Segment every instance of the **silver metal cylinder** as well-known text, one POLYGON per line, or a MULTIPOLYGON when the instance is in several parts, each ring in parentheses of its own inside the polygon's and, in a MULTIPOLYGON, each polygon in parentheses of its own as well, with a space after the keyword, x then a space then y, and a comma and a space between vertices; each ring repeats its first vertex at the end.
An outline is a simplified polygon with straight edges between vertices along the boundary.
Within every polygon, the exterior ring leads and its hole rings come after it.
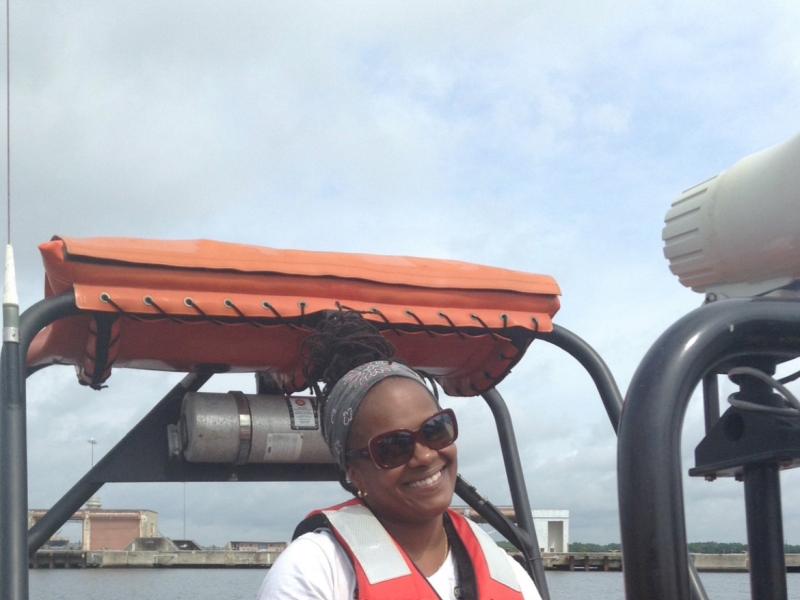
POLYGON ((189 392, 184 397, 179 427, 183 457, 190 462, 238 464, 259 463, 332 463, 333 459, 321 434, 319 413, 316 400, 309 397, 288 397, 277 395, 252 395, 239 392, 219 393, 189 392))

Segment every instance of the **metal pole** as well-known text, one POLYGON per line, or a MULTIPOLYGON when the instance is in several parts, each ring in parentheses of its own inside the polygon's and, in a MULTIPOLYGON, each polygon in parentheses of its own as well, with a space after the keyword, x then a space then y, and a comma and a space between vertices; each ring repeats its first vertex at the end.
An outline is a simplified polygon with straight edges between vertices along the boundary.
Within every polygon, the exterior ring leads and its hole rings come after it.
POLYGON ((680 448, 681 433, 685 411, 692 393, 704 375, 722 362, 735 357, 750 356, 795 357, 800 351, 800 303, 786 300, 754 299, 720 301, 702 307, 688 314, 668 329, 650 349, 640 364, 630 385, 620 425, 618 452, 618 477, 625 585, 628 600, 687 600, 691 597, 686 539, 680 448))
POLYGON ((554 325, 553 332, 539 335, 538 339, 548 342, 565 351, 572 356, 586 369, 596 386, 613 428, 617 432, 623 405, 623 398, 610 370, 598 353, 584 340, 569 330, 558 325, 554 325))
MULTIPOLYGON (((587 371, 595 384, 615 433, 618 431, 623 405, 623 399, 612 373, 600 355, 584 340, 569 330, 559 325, 554 325, 553 331, 549 333, 540 335, 539 339, 546 341, 565 351, 578 361, 587 371)), ((689 572, 692 600, 708 600, 708 596, 694 565, 689 561, 689 572)), ((719 415, 718 402, 717 403, 717 419, 719 415)))
POLYGON ((185 541, 187 539, 186 534, 186 482, 182 482, 183 490, 183 529, 182 536, 185 541))
POLYGON ((94 466, 94 447, 97 443, 96 439, 92 437, 90 437, 87 441, 90 445, 91 449, 90 462, 90 468, 94 466))
POLYGON ((533 519, 512 422, 507 406, 497 389, 493 388, 484 393, 483 397, 489 406, 494 416, 499 438, 517 523, 524 530, 529 534, 532 546, 528 548, 529 566, 535 583, 543 600, 551 600, 545 576, 543 563, 534 526, 533 519))
POLYGON ((712 372, 705 375, 702 382, 703 386, 704 413, 705 423, 705 432, 708 434, 720 417, 718 377, 716 373, 712 372))
POLYGON ((20 347, 26 356, 28 348, 34 337, 46 326, 61 318, 79 315, 81 311, 76 305, 74 295, 71 291, 61 295, 43 299, 26 309, 20 317, 20 347))
POLYGON ((488 524, 509 541, 519 550, 524 553, 531 547, 535 545, 531 540, 527 532, 515 524, 490 502, 479 494, 474 486, 467 482, 459 475, 456 482, 455 493, 483 518, 488 524))
POLYGON ((18 307, 3 303, 3 344, 0 356, 0 367, 2 371, 2 381, 0 401, 0 597, 4 600, 28 600, 27 515, 27 464, 25 391, 18 331, 18 307))
POLYGON ((780 476, 777 464, 747 466, 744 471, 744 483, 750 569, 751 595, 755 600, 787 600, 786 566, 785 562, 780 489, 780 476))
POLYGON ((0 360, 2 371, 2 383, 0 387, 0 597, 4 600, 28 600, 27 511, 27 454, 24 362, 30 342, 35 334, 45 325, 62 316, 77 312, 72 295, 42 301, 18 317, 18 323, 14 323, 14 310, 4 302, 4 341, 0 360))

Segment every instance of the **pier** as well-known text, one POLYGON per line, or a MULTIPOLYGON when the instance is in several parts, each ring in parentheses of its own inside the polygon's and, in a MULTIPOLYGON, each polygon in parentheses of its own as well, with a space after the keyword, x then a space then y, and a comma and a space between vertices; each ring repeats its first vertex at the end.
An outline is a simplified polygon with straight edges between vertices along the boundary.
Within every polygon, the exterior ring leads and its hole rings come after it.
MULTIPOLYGON (((545 569, 550 570, 573 571, 595 571, 602 572, 622 570, 622 554, 617 552, 587 553, 542 553, 545 569)), ((749 556, 744 553, 739 554, 689 554, 698 572, 748 572, 750 567, 749 556)), ((787 572, 800 572, 800 554, 785 554, 787 572)))
POLYGON ((277 553, 265 551, 202 550, 196 551, 175 551, 171 552, 142 550, 138 551, 107 551, 55 550, 47 549, 38 551, 29 561, 30 568, 43 569, 92 568, 269 568, 277 557, 277 553))
MULTIPOLYGON (((95 551, 85 551, 77 549, 41 549, 29 561, 30 568, 43 569, 98 568, 268 568, 273 564, 280 552, 276 551, 223 549, 215 550, 165 551, 161 550, 95 551)), ((618 552, 598 552, 594 553, 546 553, 542 555, 545 569, 556 571, 575 571, 608 572, 622 570, 622 554, 618 552)), ((749 568, 749 558, 747 554, 690 554, 698 572, 747 572, 749 568)), ((800 572, 800 554, 786 554, 787 572, 800 572)))
POLYGON ((87 565, 86 552, 81 550, 61 549, 41 549, 36 552, 34 556, 29 559, 29 568, 44 569, 56 569, 85 568, 87 565))
POLYGON ((607 553, 543 553, 542 557, 544 564, 546 570, 579 571, 598 571, 605 572, 622 570, 622 555, 618 552, 609 552, 607 553))

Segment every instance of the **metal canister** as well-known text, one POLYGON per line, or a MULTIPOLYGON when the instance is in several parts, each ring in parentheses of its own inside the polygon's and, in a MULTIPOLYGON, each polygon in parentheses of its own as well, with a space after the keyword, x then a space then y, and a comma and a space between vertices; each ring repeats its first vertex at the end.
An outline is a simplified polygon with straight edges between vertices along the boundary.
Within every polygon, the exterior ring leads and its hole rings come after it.
POLYGON ((234 391, 226 393, 213 393, 191 392, 184 397, 179 428, 183 457, 190 462, 238 464, 259 463, 332 463, 333 459, 321 435, 319 411, 316 399, 312 397, 246 394, 234 391))

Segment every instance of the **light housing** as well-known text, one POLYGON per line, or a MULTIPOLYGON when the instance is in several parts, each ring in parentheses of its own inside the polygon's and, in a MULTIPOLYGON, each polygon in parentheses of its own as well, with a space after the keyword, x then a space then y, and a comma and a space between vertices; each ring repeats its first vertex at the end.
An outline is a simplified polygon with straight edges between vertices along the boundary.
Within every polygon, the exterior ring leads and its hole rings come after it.
POLYGON ((698 292, 726 297, 752 297, 794 287, 800 279, 800 135, 788 141, 744 158, 726 171, 683 192, 673 203, 666 216, 662 236, 665 245, 664 252, 672 271, 684 285, 698 292))

